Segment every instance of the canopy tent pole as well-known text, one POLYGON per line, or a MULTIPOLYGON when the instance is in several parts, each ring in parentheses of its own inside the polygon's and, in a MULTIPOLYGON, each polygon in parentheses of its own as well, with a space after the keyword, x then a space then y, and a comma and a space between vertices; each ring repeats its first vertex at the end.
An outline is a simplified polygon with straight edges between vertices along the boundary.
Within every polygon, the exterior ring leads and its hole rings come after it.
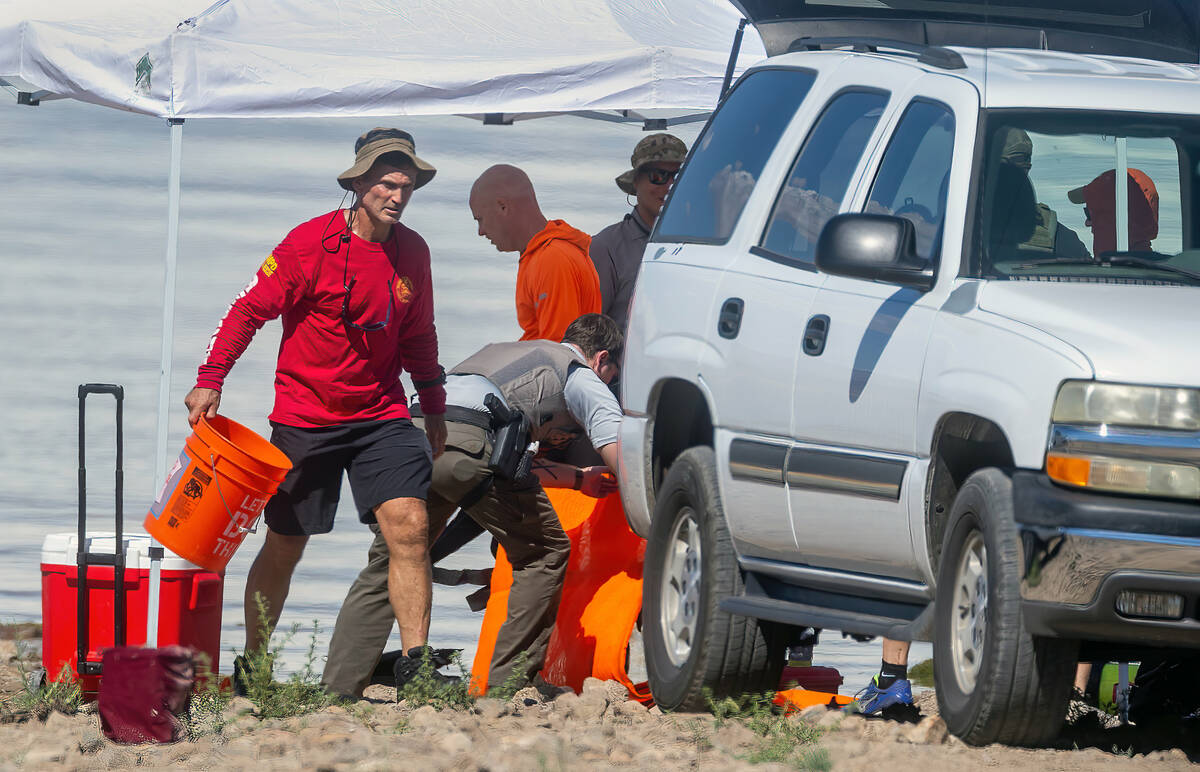
POLYGON ((183 119, 171 118, 168 122, 171 139, 171 150, 168 189, 168 223, 164 273, 162 331, 160 361, 160 373, 154 486, 161 486, 166 478, 166 472, 169 402, 173 356, 173 333, 176 292, 176 271, 177 265, 183 119))
MULTIPOLYGON (((160 362, 160 375, 154 485, 166 485, 166 449, 170 408, 169 400, 172 370, 174 311, 176 295, 176 270, 177 262, 183 119, 170 118, 168 122, 171 138, 171 150, 168 186, 168 227, 164 274, 162 334, 160 362)), ((158 643, 160 568, 164 554, 156 539, 150 538, 150 570, 146 624, 146 646, 155 647, 158 643)))

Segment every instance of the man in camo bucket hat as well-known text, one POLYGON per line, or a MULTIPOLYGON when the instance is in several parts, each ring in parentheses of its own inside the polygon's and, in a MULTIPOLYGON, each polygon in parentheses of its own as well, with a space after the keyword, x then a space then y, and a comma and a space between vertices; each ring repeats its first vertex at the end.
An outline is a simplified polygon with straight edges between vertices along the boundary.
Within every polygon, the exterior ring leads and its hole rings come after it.
POLYGON ((603 313, 615 320, 624 334, 628 325, 629 303, 649 233, 661 211, 666 196, 687 154, 687 147, 683 141, 669 133, 655 133, 638 142, 631 156, 631 168, 615 179, 617 186, 628 195, 636 196, 635 208, 621 220, 593 236, 589 252, 600 280, 603 313))

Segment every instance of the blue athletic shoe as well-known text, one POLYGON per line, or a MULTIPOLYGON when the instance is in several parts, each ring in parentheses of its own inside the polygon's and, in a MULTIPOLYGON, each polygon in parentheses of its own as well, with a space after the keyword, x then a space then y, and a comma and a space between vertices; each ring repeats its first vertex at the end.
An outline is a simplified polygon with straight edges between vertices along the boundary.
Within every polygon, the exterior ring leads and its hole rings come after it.
POLYGON ((877 674, 868 685, 855 695, 855 699, 844 708, 844 712, 866 715, 873 715, 893 706, 913 706, 913 701, 910 681, 906 679, 898 679, 889 687, 885 689, 880 689, 877 684, 877 674))

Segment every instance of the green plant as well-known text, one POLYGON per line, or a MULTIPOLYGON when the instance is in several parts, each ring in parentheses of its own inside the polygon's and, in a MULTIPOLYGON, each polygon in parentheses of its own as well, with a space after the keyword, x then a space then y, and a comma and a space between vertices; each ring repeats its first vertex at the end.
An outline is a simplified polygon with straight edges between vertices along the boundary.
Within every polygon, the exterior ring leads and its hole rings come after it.
POLYGON ((933 669, 933 659, 927 659, 907 669, 908 677, 912 685, 932 688, 935 687, 933 669))
POLYGON ((212 673, 211 660, 207 653, 199 652, 195 660, 197 690, 190 701, 188 715, 184 722, 189 739, 195 739, 207 733, 220 731, 227 722, 223 713, 231 700, 231 695, 222 692, 219 686, 219 674, 212 673))
POLYGON ((280 657, 283 649, 299 632, 300 625, 295 623, 287 634, 280 636, 273 632, 266 600, 260 594, 256 594, 260 638, 263 642, 260 647, 244 652, 246 696, 255 706, 255 714, 260 718, 286 718, 315 712, 331 705, 341 703, 343 699, 326 691, 317 680, 313 666, 316 658, 316 643, 319 627, 315 619, 306 659, 302 668, 284 681, 275 681, 273 674, 274 662, 280 657))
MULTIPOLYGON (((397 690, 397 699, 405 701, 409 707, 431 705, 439 710, 450 709, 463 709, 471 706, 475 699, 469 692, 466 679, 447 680, 438 675, 429 649, 425 649, 419 669, 411 679, 397 690)), ((464 672, 460 658, 456 653, 451 660, 451 664, 464 672)))
POLYGON ((815 743, 822 735, 821 729, 807 722, 789 718, 781 709, 774 705, 774 694, 769 692, 731 697, 714 700, 711 693, 705 692, 705 699, 718 725, 733 720, 739 721, 762 739, 759 744, 745 759, 751 763, 779 762, 789 763, 798 768, 818 770, 829 768, 828 754, 821 756, 816 749, 800 750, 805 746, 815 743), (822 757, 826 766, 821 767, 822 757))
POLYGON ((797 769, 806 772, 827 772, 832 769, 832 760, 827 749, 818 747, 805 750, 793 762, 793 766, 797 769))
POLYGON ((10 701, 6 709, 14 719, 30 716, 44 721, 54 711, 73 716, 78 711, 82 701, 82 690, 69 664, 64 662, 56 681, 47 681, 35 687, 27 672, 21 672, 26 687, 10 701))
POLYGON ((527 652, 520 652, 514 660, 510 673, 500 685, 489 687, 488 692, 488 697, 503 700, 511 700, 517 692, 529 684, 529 679, 526 674, 528 657, 527 652))

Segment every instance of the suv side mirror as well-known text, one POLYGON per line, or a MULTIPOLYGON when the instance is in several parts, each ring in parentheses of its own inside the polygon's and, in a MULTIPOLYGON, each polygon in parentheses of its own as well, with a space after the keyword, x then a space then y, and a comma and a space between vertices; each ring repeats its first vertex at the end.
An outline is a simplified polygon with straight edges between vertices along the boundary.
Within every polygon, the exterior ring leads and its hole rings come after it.
POLYGON ((933 265, 931 261, 916 254, 914 226, 908 219, 889 215, 852 213, 834 216, 823 228, 816 247, 815 261, 818 269, 830 274, 897 284, 925 291, 931 289, 934 283, 933 265))

